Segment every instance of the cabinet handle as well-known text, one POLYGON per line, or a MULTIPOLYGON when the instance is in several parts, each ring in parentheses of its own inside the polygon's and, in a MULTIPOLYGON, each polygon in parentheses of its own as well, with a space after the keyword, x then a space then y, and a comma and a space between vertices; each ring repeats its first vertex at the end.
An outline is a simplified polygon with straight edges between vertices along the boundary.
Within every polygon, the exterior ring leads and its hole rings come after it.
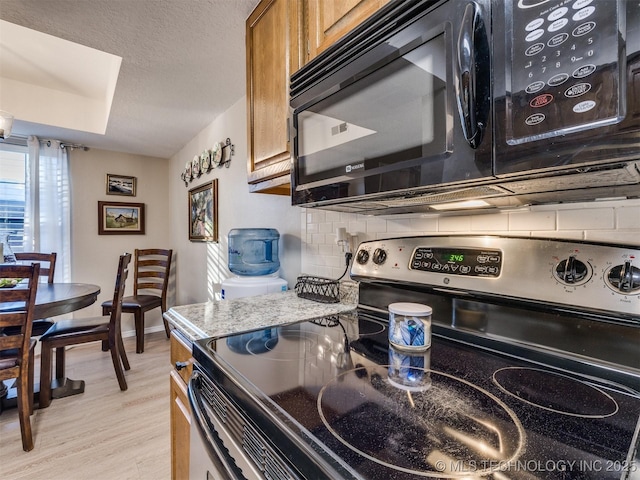
POLYGON ((177 361, 175 364, 175 368, 179 371, 185 368, 186 368, 193 363, 193 359, 192 358, 184 362, 177 361))

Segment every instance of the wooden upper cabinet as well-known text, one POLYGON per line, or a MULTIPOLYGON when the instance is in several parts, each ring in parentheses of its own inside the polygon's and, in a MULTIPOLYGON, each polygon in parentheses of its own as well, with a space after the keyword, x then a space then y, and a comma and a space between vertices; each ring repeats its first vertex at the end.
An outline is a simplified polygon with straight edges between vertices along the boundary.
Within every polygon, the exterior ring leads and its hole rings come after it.
POLYGON ((289 83, 290 75, 301 67, 302 51, 300 37, 302 30, 302 0, 262 0, 246 21, 248 147, 248 179, 251 191, 290 195, 290 177, 291 155, 288 121, 289 113, 289 83))
POLYGON ((391 0, 307 0, 306 6, 307 24, 307 61, 314 58, 390 1, 391 0))

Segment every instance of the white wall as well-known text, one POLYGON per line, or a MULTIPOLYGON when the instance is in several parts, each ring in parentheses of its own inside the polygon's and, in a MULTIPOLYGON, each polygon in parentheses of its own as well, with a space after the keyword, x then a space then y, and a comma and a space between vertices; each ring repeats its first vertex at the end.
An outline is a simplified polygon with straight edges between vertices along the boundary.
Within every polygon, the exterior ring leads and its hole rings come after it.
MULTIPOLYGON (((169 200, 166 193, 169 160, 165 159, 91 149, 87 151, 74 150, 69 153, 70 163, 72 210, 72 256, 71 281, 76 282, 96 284, 102 288, 96 303, 76 313, 76 317, 102 315, 100 303, 113 297, 118 256, 126 251, 132 253, 137 248, 171 248, 170 238, 167 234, 167 227, 171 222, 167 215, 169 208, 169 200), (98 235, 98 201, 145 203, 145 235, 98 235), (106 195, 106 173, 137 177, 137 196, 106 195)), ((163 328, 160 309, 145 314, 145 326, 153 330, 163 328)), ((132 314, 123 314, 123 335, 130 335, 134 331, 132 314)), ((129 280, 125 294, 132 294, 132 282, 129 280)))
POLYGON ((300 208, 292 207, 289 196, 250 193, 247 182, 247 144, 246 99, 244 97, 208 126, 170 160, 168 190, 170 227, 167 231, 169 242, 176 248, 177 292, 176 305, 198 303, 219 298, 220 282, 232 275, 228 269, 227 234, 232 228, 276 228, 280 234, 280 244, 279 253, 281 265, 280 275, 289 282, 289 288, 293 288, 301 269, 301 239, 300 208), (188 190, 212 181, 218 177, 219 243, 190 242, 188 238, 188 190), (217 142, 222 142, 229 138, 236 148, 229 167, 217 168, 186 185, 180 177, 186 163, 206 149, 210 148, 217 142))
POLYGON ((344 270, 344 254, 335 241, 336 228, 345 227, 349 233, 357 236, 357 241, 406 236, 442 234, 494 234, 589 240, 634 245, 640 245, 640 199, 632 200, 605 201, 536 206, 494 213, 458 214, 422 214, 375 217, 311 209, 301 211, 302 235, 304 239, 302 271, 307 274, 331 277, 341 275, 344 270))

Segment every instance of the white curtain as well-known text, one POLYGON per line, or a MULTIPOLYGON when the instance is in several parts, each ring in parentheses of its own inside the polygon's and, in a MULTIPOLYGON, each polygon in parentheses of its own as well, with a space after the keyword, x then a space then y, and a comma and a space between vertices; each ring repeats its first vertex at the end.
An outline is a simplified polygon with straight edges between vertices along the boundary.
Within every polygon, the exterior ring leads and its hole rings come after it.
POLYGON ((27 138, 28 152, 26 183, 26 198, 23 251, 44 252, 57 252, 55 281, 70 282, 71 274, 70 252, 71 230, 69 164, 66 149, 61 147, 58 140, 41 140, 34 135, 27 138))

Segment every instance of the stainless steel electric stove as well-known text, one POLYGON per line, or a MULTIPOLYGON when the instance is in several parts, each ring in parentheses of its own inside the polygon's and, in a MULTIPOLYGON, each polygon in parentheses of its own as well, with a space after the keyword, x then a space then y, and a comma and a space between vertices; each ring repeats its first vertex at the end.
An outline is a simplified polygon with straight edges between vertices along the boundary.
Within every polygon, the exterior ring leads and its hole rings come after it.
POLYGON ((492 236, 430 236, 386 239, 362 243, 355 254, 350 276, 360 282, 360 304, 354 312, 235 335, 201 340, 194 344, 195 372, 188 390, 197 425, 227 478, 373 479, 377 480, 432 478, 546 479, 634 479, 640 476, 638 458, 640 397, 640 251, 638 247, 581 242, 492 236), (431 348, 418 352, 401 351, 389 346, 387 305, 398 301, 420 303, 433 307, 431 348))

